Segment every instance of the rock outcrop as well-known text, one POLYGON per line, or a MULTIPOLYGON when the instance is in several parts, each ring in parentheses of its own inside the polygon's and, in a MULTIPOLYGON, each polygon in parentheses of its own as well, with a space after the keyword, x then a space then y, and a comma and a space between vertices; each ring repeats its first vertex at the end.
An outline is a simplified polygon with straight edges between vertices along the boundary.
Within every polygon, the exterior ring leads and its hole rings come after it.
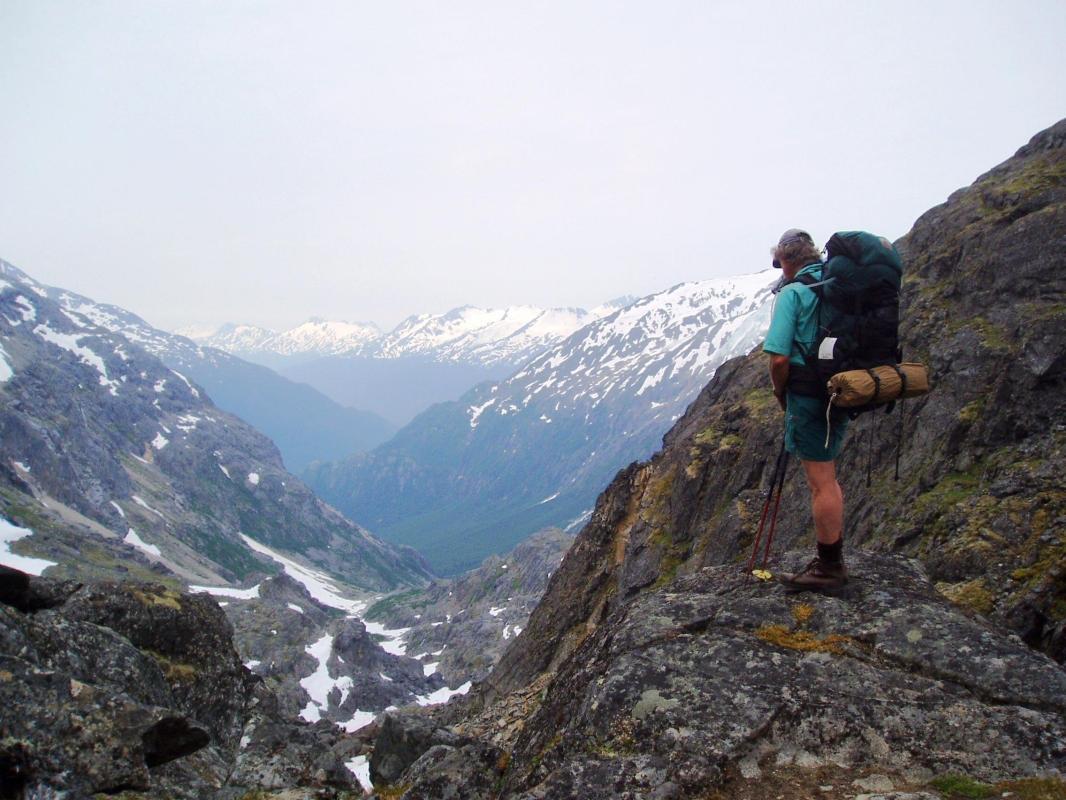
POLYGON ((490 556, 476 569, 450 580, 439 579, 420 589, 414 589, 387 597, 367 609, 367 619, 382 621, 391 628, 406 628, 407 652, 422 656, 428 668, 439 672, 451 687, 486 677, 509 644, 518 636, 546 589, 548 580, 573 542, 574 536, 557 529, 548 529, 533 535, 503 556, 490 556))
MULTIPOLYGON (((767 386, 765 357, 757 352, 725 364, 667 436, 657 456, 623 470, 603 494, 524 630, 483 685, 437 714, 436 725, 506 751, 511 758, 492 791, 471 790, 465 797, 592 797, 667 798, 779 796, 783 787, 807 786, 825 798, 854 796, 856 788, 940 798, 945 772, 1019 794, 1022 781, 1045 781, 1051 792, 1066 792, 1058 777, 1066 768, 1066 675, 1060 662, 1066 655, 1066 496, 1061 489, 1066 439, 1066 120, 1040 134, 1009 160, 925 215, 898 244, 906 259, 902 332, 906 356, 929 364, 935 391, 890 417, 872 413, 854 424, 839 468, 848 504, 847 554, 856 577, 846 597, 785 597, 778 586, 742 575, 780 441, 781 414, 767 386), (903 421, 900 480, 892 474, 903 421)), ((772 570, 795 568, 812 547, 806 489, 794 465, 786 475, 772 570)), ((393 786, 405 798, 429 797, 416 786, 448 773, 415 763, 393 786)), ((483 761, 479 773, 487 782, 495 767, 483 761)))
POLYGON ((221 598, 226 615, 235 629, 234 641, 245 664, 275 695, 278 708, 285 716, 313 721, 325 719, 351 732, 370 722, 384 709, 415 703, 444 688, 441 676, 427 671, 421 661, 401 654, 405 649, 400 641, 405 631, 372 625, 374 632, 367 631, 367 625, 350 612, 359 605, 338 595, 328 599, 351 608, 347 611, 328 606, 313 597, 304 585, 285 574, 262 581, 252 596, 221 598))
POLYGON ((201 798, 238 796, 252 789, 308 789, 328 798, 353 787, 355 778, 343 764, 347 750, 335 725, 302 726, 279 713, 275 696, 241 664, 232 642, 232 629, 218 605, 207 596, 182 594, 155 583, 61 583, 0 567, 0 758, 0 784, 4 797, 86 797, 96 793, 138 792, 145 797, 201 798))

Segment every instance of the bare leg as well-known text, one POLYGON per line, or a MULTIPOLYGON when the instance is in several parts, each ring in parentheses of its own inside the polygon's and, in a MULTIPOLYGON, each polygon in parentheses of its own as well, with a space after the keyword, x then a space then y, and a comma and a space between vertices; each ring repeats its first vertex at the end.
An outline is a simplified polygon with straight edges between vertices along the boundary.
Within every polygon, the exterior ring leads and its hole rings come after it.
POLYGON ((804 461, 802 463, 811 494, 811 506, 817 541, 826 545, 833 544, 841 538, 843 526, 843 493, 835 475, 835 462, 804 461))

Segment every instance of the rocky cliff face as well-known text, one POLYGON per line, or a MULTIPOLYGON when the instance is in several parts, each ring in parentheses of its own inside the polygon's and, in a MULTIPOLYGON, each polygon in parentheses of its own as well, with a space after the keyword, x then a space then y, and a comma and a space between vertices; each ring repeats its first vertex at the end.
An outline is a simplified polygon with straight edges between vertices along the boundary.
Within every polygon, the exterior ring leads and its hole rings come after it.
MULTIPOLYGON (((780 440, 782 417, 767 386, 765 357, 758 353, 725 364, 666 437, 662 452, 621 472, 603 494, 524 630, 479 691, 435 719, 464 740, 429 735, 404 761, 405 771, 387 765, 388 737, 373 772, 416 799, 464 784, 468 797, 675 797, 854 796, 856 789, 905 789, 926 797, 952 796, 938 777, 953 772, 1002 792, 1066 792, 1054 774, 1066 770, 1066 671, 1045 653, 1064 659, 1066 495, 1063 491, 1066 336, 1066 120, 1038 135, 1009 160, 922 217, 899 245, 907 262, 902 333, 907 356, 930 365, 935 391, 905 405, 900 481, 892 479, 899 418, 871 414, 855 423, 839 466, 848 506, 845 536, 854 579, 845 597, 792 597, 742 574, 780 440), (867 486, 867 458, 876 465, 867 486)), ((812 549, 806 490, 794 465, 786 481, 772 570, 796 567, 812 549)))
MULTIPOLYGON (((943 594, 1019 633, 1029 643, 1064 659, 1066 613, 1064 495, 1059 477, 1066 468, 1066 372, 1066 120, 1038 136, 1017 155, 921 217, 898 245, 906 262, 901 331, 906 356, 929 365, 934 391, 889 416, 873 412, 854 422, 838 468, 846 499, 845 535, 848 545, 919 556, 943 594), (892 469, 902 423, 903 448, 898 482, 892 469), (867 488, 867 461, 875 465, 867 488)), ((749 550, 781 438, 782 416, 768 388, 765 356, 758 352, 726 364, 665 438, 663 450, 650 461, 624 470, 599 500, 596 511, 531 622, 524 652, 517 647, 496 675, 505 688, 524 681, 565 653, 565 640, 552 635, 549 649, 534 648, 538 630, 576 632, 607 610, 680 575, 711 565, 741 561, 749 550)), ((794 462, 786 479, 776 540, 782 549, 812 541, 806 488, 794 462)))
POLYGON ((327 799, 356 787, 354 775, 344 764, 353 757, 333 725, 301 726, 279 714, 276 697, 241 664, 231 640, 232 629, 216 603, 206 597, 179 593, 158 584, 57 582, 0 567, 0 702, 5 710, 0 723, 0 792, 6 797, 86 797, 99 793, 130 792, 132 796, 186 798, 239 797, 252 790, 302 790, 327 799))
POLYGON ((60 564, 53 571, 68 576, 112 577, 130 572, 143 578, 168 576, 194 583, 225 583, 277 568, 249 543, 255 542, 296 553, 359 587, 374 590, 421 583, 429 574, 415 553, 385 544, 343 518, 285 470, 271 441, 238 419, 216 408, 200 388, 125 336, 92 321, 101 307, 84 308, 78 298, 44 286, 0 261, 0 514, 37 533, 16 545, 60 564))

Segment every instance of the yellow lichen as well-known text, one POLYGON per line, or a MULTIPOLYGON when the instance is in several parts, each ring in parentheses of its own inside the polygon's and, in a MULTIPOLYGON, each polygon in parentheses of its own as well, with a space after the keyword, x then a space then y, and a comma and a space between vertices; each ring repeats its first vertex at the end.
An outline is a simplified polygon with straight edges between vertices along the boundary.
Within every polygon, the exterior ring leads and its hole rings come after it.
POLYGON ((167 680, 171 682, 178 683, 190 682, 195 679, 199 671, 194 665, 175 661, 165 655, 150 649, 144 650, 159 664, 167 680))
POLYGON ((849 637, 834 634, 818 637, 810 632, 801 630, 791 631, 783 625, 777 624, 761 626, 755 633, 759 638, 768 643, 783 648, 805 652, 823 652, 833 654, 841 654, 845 644, 852 642, 849 637))
POLYGON ((809 604, 802 603, 793 606, 791 610, 793 617, 799 625, 803 625, 810 619, 814 612, 814 608, 809 604))
POLYGON ((958 413, 958 418, 960 422, 971 426, 979 418, 983 411, 985 402, 984 398, 979 398, 965 405, 958 413))
POLYGON ((175 590, 165 589, 160 592, 154 589, 143 591, 135 588, 132 593, 139 601, 147 605, 156 605, 165 607, 180 611, 182 607, 180 603, 180 596, 175 590))
POLYGON ((380 800, 397 800, 405 794, 411 787, 407 784, 401 784, 401 785, 374 787, 374 792, 380 800))

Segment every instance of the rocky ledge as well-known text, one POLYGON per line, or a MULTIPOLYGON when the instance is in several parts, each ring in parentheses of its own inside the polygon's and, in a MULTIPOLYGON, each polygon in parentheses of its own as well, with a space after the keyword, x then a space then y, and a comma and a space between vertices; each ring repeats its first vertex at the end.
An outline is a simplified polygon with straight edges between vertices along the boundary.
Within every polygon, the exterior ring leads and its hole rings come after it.
MULTIPOLYGON (((476 696, 443 712, 427 732, 425 718, 392 717, 382 727, 371 764, 374 777, 393 782, 381 797, 548 798, 671 798, 760 797, 767 791, 801 791, 805 781, 820 798, 854 797, 864 792, 909 791, 916 797, 952 797, 936 788, 949 776, 974 783, 1041 782, 1053 792, 1066 792, 1055 776, 1066 770, 1066 673, 1060 665, 942 598, 916 560, 857 552, 852 560, 853 579, 842 596, 786 595, 777 583, 754 580, 733 565, 704 568, 615 609, 560 667, 532 705, 480 704, 476 696)), ((784 566, 799 566, 807 552, 787 553, 784 566)))
POLYGON ((345 763, 348 746, 333 724, 301 725, 279 713, 275 695, 242 665, 232 642, 232 628, 216 602, 206 596, 183 594, 153 583, 78 583, 37 578, 0 566, 0 797, 85 797, 98 793, 149 798, 238 798, 252 791, 290 791, 289 796, 330 798, 357 787, 345 763))

